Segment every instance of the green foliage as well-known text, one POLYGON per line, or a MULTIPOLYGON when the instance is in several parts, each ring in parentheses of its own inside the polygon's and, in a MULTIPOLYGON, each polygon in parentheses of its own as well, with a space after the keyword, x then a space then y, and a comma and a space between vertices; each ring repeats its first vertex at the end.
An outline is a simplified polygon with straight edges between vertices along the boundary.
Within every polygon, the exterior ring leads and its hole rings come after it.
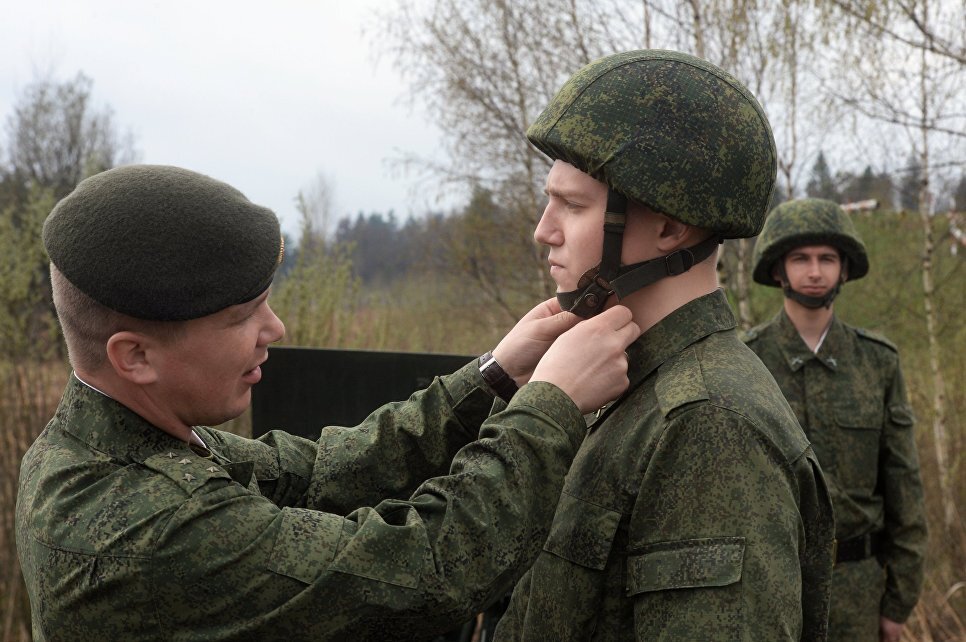
POLYGON ((30 189, 23 205, 8 204, 0 210, 0 356, 15 362, 25 360, 45 360, 57 353, 58 331, 50 300, 48 263, 41 239, 43 222, 55 202, 51 190, 35 187, 30 189))
POLYGON ((275 284, 270 301, 276 313, 286 324, 286 333, 282 343, 293 345, 323 347, 339 346, 353 324, 353 317, 356 311, 359 281, 352 273, 352 266, 349 257, 351 246, 327 247, 323 244, 312 245, 303 241, 294 264, 289 272, 275 284))
POLYGON ((439 273, 455 273, 461 276, 463 291, 472 293, 470 297, 479 302, 479 307, 499 311, 505 322, 512 322, 529 310, 533 302, 546 297, 547 268, 540 260, 540 250, 532 240, 533 228, 532 219, 517 206, 503 204, 488 190, 477 188, 465 209, 457 216, 433 221, 433 233, 427 236, 437 244, 438 251, 424 254, 432 260, 424 266, 427 270, 439 273))

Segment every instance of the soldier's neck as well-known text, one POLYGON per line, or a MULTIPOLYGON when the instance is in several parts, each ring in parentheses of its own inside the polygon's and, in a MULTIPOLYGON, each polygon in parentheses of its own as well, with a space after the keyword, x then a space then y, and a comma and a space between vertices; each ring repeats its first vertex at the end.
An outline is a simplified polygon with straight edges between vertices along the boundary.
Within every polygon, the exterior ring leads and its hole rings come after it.
POLYGON ((831 323, 834 313, 834 305, 829 307, 811 308, 806 307, 791 299, 785 297, 784 302, 785 312, 803 340, 812 352, 815 352, 831 323))
POLYGON ((712 293, 719 288, 714 261, 706 260, 682 274, 660 280, 639 290, 625 298, 621 303, 630 309, 633 315, 633 319, 643 334, 667 316, 679 308, 702 296, 712 293))

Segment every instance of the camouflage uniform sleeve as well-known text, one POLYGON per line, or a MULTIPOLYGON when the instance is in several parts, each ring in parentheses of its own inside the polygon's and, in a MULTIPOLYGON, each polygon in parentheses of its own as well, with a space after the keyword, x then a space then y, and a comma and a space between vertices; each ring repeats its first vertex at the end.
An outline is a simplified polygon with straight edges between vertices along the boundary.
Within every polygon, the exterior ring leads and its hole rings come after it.
POLYGON ((486 386, 474 360, 453 374, 435 379, 426 389, 416 392, 406 401, 386 404, 373 412, 356 427, 325 427, 315 442, 280 431, 271 431, 254 442, 222 433, 214 435, 233 461, 254 461, 260 492, 281 507, 304 507, 344 514, 362 505, 372 505, 386 498, 407 498, 424 479, 446 474, 453 457, 459 449, 477 437, 480 426, 494 405, 493 395, 486 386))
MULTIPOLYGON (((534 382, 521 389, 505 411, 485 421, 478 439, 461 450, 453 460, 451 475, 428 480, 407 500, 391 499, 342 515, 300 508, 283 508, 224 479, 215 479, 190 497, 170 520, 158 543, 151 568, 158 576, 159 603, 166 605, 161 620, 172 627, 171 634, 183 631, 203 632, 210 639, 411 639, 457 625, 476 608, 506 591, 535 557, 546 534, 565 473, 584 433, 582 415, 561 391, 548 383, 534 382)), ((355 480, 350 478, 345 485, 355 494, 355 480)))
POLYGON ((476 437, 493 404, 493 394, 486 385, 474 360, 453 374, 437 379, 427 388, 414 394, 406 401, 387 404, 374 411, 360 425, 351 428, 326 427, 321 432, 306 498, 306 507, 344 514, 362 505, 372 505, 386 498, 407 498, 424 479, 446 474, 457 451, 476 437))
POLYGON ((880 454, 880 477, 885 510, 885 546, 884 559, 887 571, 886 590, 881 603, 881 615, 898 622, 904 622, 910 614, 918 599, 923 579, 924 558, 927 539, 923 493, 914 434, 914 419, 906 394, 904 378, 895 354, 894 373, 886 395, 885 416, 880 454))
POLYGON ((629 530, 628 593, 634 601, 634 625, 638 641, 657 639, 727 641, 824 639, 824 620, 827 614, 832 534, 831 506, 823 485, 816 486, 815 472, 804 455, 792 464, 741 415, 707 404, 686 410, 670 422, 647 466, 629 530), (805 542, 812 529, 805 525, 798 504, 802 495, 811 496, 824 530, 824 542, 805 542), (815 573, 804 568, 807 546, 815 545, 819 568, 815 573), (825 596, 808 596, 804 593, 816 589, 825 596), (812 598, 816 604, 802 604, 812 598))

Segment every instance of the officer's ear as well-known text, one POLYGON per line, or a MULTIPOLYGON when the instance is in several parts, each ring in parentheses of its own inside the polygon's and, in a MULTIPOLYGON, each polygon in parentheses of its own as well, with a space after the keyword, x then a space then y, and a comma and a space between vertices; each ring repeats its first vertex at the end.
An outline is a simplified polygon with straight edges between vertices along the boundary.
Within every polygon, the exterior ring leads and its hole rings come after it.
POLYGON ((157 380, 157 372, 149 356, 151 349, 155 342, 153 338, 146 334, 134 331, 121 331, 114 334, 109 338, 106 346, 108 359, 116 375, 122 379, 140 385, 150 384, 157 380))

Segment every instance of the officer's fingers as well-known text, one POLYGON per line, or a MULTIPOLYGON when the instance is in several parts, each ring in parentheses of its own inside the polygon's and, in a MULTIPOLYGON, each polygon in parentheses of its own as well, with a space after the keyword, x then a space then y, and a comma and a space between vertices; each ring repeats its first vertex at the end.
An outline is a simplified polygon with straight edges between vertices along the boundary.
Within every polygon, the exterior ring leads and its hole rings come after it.
POLYGON ((533 330, 533 338, 539 340, 548 341, 552 341, 578 324, 582 319, 575 314, 568 312, 557 312, 557 313, 542 319, 534 321, 533 330))
POLYGON ((572 328, 582 321, 581 317, 570 312, 564 311, 556 314, 551 317, 552 322, 558 335, 572 328))
POLYGON ((524 320, 531 320, 549 318, 561 312, 559 304, 555 298, 551 298, 540 303, 535 306, 521 319, 524 320))
POLYGON ((640 327, 635 322, 631 321, 624 326, 618 329, 617 332, 623 342, 625 348, 639 338, 641 334, 640 327))
POLYGON ((622 305, 616 305, 600 313, 594 320, 603 325, 613 330, 617 330, 632 322, 633 315, 629 309, 622 305))
POLYGON ((543 302, 543 304, 550 311, 551 315, 556 314, 562 312, 559 302, 556 297, 553 297, 543 302))

